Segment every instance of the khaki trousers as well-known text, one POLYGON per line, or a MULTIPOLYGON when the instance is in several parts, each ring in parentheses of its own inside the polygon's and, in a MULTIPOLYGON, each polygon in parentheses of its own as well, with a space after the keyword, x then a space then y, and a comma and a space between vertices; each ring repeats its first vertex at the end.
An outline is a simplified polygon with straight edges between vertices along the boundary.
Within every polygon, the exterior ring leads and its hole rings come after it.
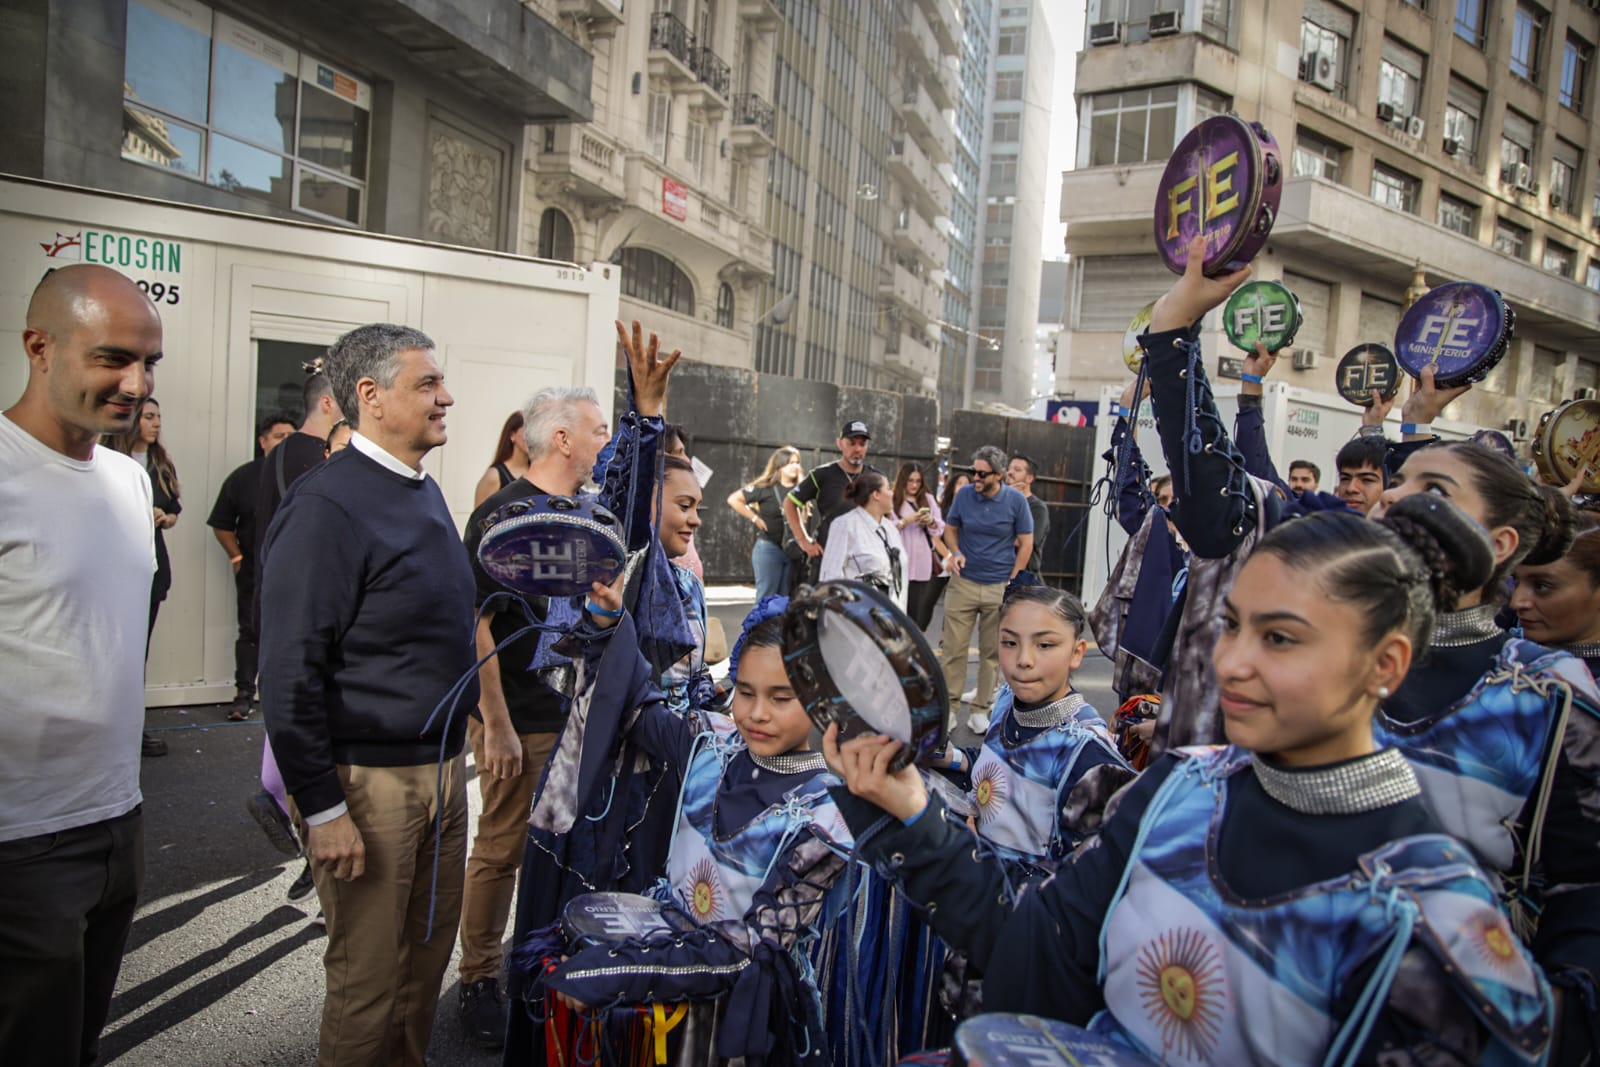
POLYGON ((976 711, 986 712, 992 707, 998 672, 998 641, 999 615, 1006 588, 1005 582, 986 584, 973 582, 961 577, 951 577, 945 592, 943 626, 941 640, 941 659, 953 711, 958 707, 967 676, 967 655, 975 623, 978 630, 979 659, 976 696, 971 706, 976 711))
POLYGON ((325 954, 326 992, 319 1038, 317 1067, 423 1067, 443 979, 454 944, 461 904, 467 832, 464 757, 459 755, 443 765, 442 817, 440 822, 437 891, 431 938, 428 920, 434 868, 434 819, 441 811, 438 764, 400 767, 338 766, 350 814, 363 838, 366 871, 349 883, 335 879, 330 868, 312 863, 314 880, 327 925, 328 942, 325 954))
POLYGON ((502 961, 502 944, 515 890, 515 881, 522 862, 533 794, 559 734, 554 732, 518 734, 522 747, 522 774, 511 780, 492 779, 484 773, 485 728, 477 718, 468 718, 468 737, 478 771, 477 776, 482 798, 482 809, 467 865, 460 923, 461 958, 458 971, 463 986, 488 978, 498 978, 502 961))

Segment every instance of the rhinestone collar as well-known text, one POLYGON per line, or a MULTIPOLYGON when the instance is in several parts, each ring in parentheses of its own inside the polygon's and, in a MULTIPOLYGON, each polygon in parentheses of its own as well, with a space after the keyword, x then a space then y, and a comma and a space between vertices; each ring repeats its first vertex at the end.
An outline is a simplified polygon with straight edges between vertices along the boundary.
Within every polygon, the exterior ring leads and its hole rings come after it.
POLYGON ((802 751, 786 753, 771 757, 761 756, 749 751, 750 757, 758 769, 751 777, 757 777, 761 769, 777 775, 790 775, 819 772, 827 768, 822 754, 816 752, 802 751))
POLYGON ((1587 661, 1593 659, 1600 658, 1600 640, 1590 642, 1580 642, 1557 646, 1562 650, 1587 661))
POLYGON ((1049 728, 1061 725, 1071 720, 1086 702, 1086 698, 1080 693, 1073 691, 1057 701, 1026 711, 1018 705, 1013 705, 1012 716, 1019 725, 1028 728, 1049 728))
POLYGON ((1495 620, 1499 608, 1493 603, 1438 615, 1429 647, 1444 648, 1465 647, 1485 641, 1504 633, 1495 620))
POLYGON ((1397 749, 1387 748, 1369 755, 1317 768, 1292 770, 1274 766, 1258 755, 1252 757, 1252 767, 1264 791, 1273 799, 1297 812, 1315 815, 1363 813, 1391 806, 1420 795, 1420 788, 1414 770, 1397 749))

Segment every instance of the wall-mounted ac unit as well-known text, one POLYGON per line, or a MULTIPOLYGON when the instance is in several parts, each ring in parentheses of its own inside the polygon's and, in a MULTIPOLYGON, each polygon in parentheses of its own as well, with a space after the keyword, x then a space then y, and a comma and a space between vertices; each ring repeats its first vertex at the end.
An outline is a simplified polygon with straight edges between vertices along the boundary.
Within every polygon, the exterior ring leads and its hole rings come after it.
POLYGON ((1411 116, 1406 121, 1406 130, 1409 136, 1419 139, 1424 137, 1426 127, 1425 120, 1418 116, 1411 116))
POLYGON ((1595 387, 1582 387, 1575 390, 1572 399, 1579 400, 1595 399, 1600 393, 1595 387))
POLYGON ((1505 424, 1505 430, 1510 433, 1514 441, 1521 441, 1527 439, 1529 427, 1526 419, 1510 419, 1505 424))
POLYGON ((1536 191, 1537 187, 1533 178, 1533 172, 1531 166, 1525 163, 1518 163, 1513 168, 1513 183, 1516 188, 1523 191, 1536 191))
POLYGON ((1318 353, 1309 349, 1293 349, 1292 354, 1292 365, 1295 370, 1307 370, 1314 369, 1318 364, 1318 353))
POLYGON ((1451 156, 1455 156, 1459 154, 1464 146, 1462 140, 1458 138, 1446 137, 1443 141, 1443 149, 1444 153, 1451 156))
POLYGON ((1148 32, 1151 37, 1163 36, 1176 34, 1181 31, 1181 11, 1158 11, 1152 13, 1148 18, 1148 32))
POLYGON ((1121 25, 1118 21, 1094 23, 1089 28, 1088 40, 1089 46, 1101 46, 1119 43, 1121 39, 1121 25))
POLYGON ((1380 121, 1386 123, 1391 123, 1395 120, 1396 114, 1396 109, 1392 104, 1380 101, 1377 106, 1377 116, 1380 121))
POLYGON ((1549 193, 1549 204, 1553 209, 1565 212, 1571 212, 1571 205, 1568 199, 1556 192, 1549 193))

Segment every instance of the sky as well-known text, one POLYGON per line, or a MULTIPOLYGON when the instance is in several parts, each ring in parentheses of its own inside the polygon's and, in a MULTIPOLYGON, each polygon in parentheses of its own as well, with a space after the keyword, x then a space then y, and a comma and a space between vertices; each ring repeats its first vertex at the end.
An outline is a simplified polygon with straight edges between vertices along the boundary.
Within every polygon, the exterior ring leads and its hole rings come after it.
POLYGON ((1055 49, 1056 67, 1051 106, 1051 127, 1042 257, 1047 260, 1064 260, 1065 225, 1059 221, 1060 207, 1061 173, 1073 165, 1077 124, 1073 93, 1076 53, 1081 50, 1086 16, 1086 0, 1036 0, 1042 5, 1055 49))

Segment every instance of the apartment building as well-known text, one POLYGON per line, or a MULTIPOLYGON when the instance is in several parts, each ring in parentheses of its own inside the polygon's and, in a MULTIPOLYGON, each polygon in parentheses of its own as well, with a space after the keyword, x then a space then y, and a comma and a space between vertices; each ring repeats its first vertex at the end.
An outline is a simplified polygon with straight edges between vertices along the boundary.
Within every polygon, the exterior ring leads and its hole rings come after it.
MULTIPOLYGON (((1086 400, 1104 383, 1122 385, 1121 335, 1135 311, 1173 280, 1154 257, 1150 218, 1158 178, 1176 141, 1201 118, 1230 110, 1267 126, 1281 145, 1286 187, 1272 240, 1256 262, 1256 276, 1283 280, 1302 302, 1305 324, 1273 375, 1294 385, 1333 393, 1333 368, 1344 351, 1362 342, 1391 342, 1416 271, 1431 285, 1464 278, 1499 288, 1517 312, 1517 334, 1503 363, 1446 414, 1450 418, 1522 431, 1555 403, 1600 385, 1600 176, 1593 67, 1600 22, 1595 6, 1566 0, 1439 0, 1271 5, 1263 0, 1089 0, 1086 42, 1077 69, 1078 135, 1076 169, 1064 175, 1061 209, 1073 266, 1057 388, 1086 400)), ((1213 329, 1204 339, 1213 358, 1227 342, 1213 329)))

